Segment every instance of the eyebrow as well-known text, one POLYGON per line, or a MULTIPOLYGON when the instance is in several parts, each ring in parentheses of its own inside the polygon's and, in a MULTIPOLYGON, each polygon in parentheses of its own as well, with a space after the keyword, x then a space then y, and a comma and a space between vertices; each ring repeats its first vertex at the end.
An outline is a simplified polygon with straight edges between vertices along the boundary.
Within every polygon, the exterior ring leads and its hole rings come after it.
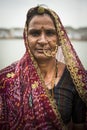
MULTIPOLYGON (((42 29, 30 29, 29 28, 28 33, 39 32, 40 34, 41 30, 42 29)), ((43 30, 46 32, 52 32, 56 34, 56 30, 52 28, 50 28, 48 29, 43 30)))
POLYGON ((39 29, 32 29, 28 30, 28 33, 31 33, 36 31, 41 32, 41 30, 39 29))

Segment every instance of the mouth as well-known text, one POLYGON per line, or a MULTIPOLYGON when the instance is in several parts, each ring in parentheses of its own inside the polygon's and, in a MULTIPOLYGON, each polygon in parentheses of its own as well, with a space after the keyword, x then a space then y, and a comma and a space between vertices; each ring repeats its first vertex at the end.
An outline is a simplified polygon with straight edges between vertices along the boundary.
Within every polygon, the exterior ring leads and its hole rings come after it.
POLYGON ((46 51, 50 50, 47 48, 44 49, 44 48, 38 48, 34 50, 38 51, 36 52, 43 53, 43 49, 45 50, 46 51))
POLYGON ((38 51, 36 52, 42 53, 43 51, 43 49, 42 48, 38 48, 34 50, 38 51))

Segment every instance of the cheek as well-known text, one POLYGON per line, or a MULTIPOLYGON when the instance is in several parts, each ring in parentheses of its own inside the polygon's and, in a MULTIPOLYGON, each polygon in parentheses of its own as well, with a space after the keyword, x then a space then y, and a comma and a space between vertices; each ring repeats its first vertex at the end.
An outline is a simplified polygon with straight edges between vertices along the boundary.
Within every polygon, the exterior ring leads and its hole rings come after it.
POLYGON ((30 50, 33 51, 35 47, 33 43, 30 42, 29 45, 30 50))
POLYGON ((57 39, 54 39, 51 43, 52 48, 53 47, 56 46, 57 42, 57 39))
POLYGON ((34 48, 35 44, 35 40, 34 39, 29 37, 28 39, 28 43, 30 48, 34 48))

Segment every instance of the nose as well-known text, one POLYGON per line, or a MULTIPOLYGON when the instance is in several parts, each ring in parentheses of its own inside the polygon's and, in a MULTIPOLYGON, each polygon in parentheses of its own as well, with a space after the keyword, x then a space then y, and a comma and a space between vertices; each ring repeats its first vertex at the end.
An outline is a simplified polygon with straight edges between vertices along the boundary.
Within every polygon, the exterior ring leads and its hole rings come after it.
POLYGON ((44 32, 42 33, 41 34, 38 40, 38 43, 43 44, 49 43, 48 42, 47 38, 44 32))

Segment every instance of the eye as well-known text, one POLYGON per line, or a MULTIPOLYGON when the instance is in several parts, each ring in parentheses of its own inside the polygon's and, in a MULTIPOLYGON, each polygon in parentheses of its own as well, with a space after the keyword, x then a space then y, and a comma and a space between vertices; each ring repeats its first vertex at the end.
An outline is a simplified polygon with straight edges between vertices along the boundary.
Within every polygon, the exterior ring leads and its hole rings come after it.
POLYGON ((28 34, 29 35, 34 36, 32 37, 36 37, 40 35, 41 34, 40 30, 30 30, 28 34))
POLYGON ((56 31, 54 30, 46 30, 46 35, 48 36, 52 36, 56 35, 56 31))

